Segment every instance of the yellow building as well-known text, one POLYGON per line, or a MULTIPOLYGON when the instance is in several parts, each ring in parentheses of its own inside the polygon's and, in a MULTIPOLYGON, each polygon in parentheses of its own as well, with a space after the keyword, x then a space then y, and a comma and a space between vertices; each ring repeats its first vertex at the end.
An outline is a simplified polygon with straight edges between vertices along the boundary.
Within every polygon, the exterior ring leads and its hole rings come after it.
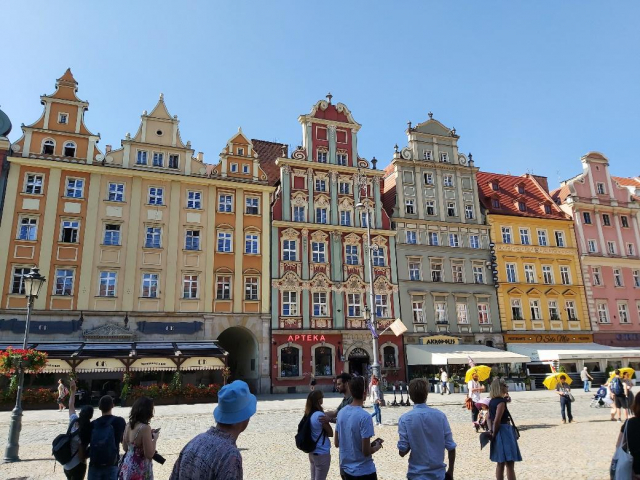
MULTIPOLYGON (((494 274, 498 283, 497 289, 502 329, 508 344, 509 333, 565 333, 591 331, 583 282, 579 266, 579 259, 573 223, 549 196, 546 178, 531 175, 515 176, 479 172, 477 177, 480 195, 486 211, 495 258, 494 274)), ((541 340, 533 335, 528 337, 532 343, 541 340)))

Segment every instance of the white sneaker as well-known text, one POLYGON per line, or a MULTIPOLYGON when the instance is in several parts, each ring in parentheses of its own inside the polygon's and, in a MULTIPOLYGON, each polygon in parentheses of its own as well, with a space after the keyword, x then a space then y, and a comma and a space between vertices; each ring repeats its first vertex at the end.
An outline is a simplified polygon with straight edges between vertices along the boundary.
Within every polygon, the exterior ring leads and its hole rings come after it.
POLYGON ((618 418, 617 421, 618 423, 622 423, 620 418, 618 418))
POLYGON ((380 426, 381 424, 377 422, 375 424, 376 426, 380 426))

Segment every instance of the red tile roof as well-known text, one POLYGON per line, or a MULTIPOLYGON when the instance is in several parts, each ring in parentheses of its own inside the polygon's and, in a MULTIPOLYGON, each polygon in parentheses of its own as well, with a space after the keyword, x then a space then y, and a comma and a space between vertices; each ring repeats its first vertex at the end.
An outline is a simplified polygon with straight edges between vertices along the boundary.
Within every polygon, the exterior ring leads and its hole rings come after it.
POLYGON ((288 145, 280 143, 254 139, 251 140, 251 141, 255 150, 258 154, 261 167, 267 176, 269 185, 275 185, 280 179, 280 168, 275 164, 275 160, 278 158, 288 157, 288 145))
POLYGON ((556 205, 551 197, 532 175, 515 176, 483 172, 478 172, 477 181, 480 193, 480 199, 490 214, 496 214, 553 219, 568 219, 567 215, 556 205), (520 202, 524 203, 526 210, 521 212, 518 206, 520 202), (547 214, 544 209, 545 204, 550 205, 551 213, 547 214), (524 193, 520 194, 516 188, 521 184, 524 188, 524 193), (499 201, 500 207, 496 209, 493 205, 494 198, 499 201), (498 190, 494 191, 491 184, 498 181, 498 190))
POLYGON ((561 187, 552 191, 550 194, 553 200, 557 203, 562 204, 570 194, 570 190, 568 186, 569 185, 565 185, 561 187))
POLYGON ((391 164, 384 169, 385 176, 383 177, 384 181, 382 197, 382 201, 383 207, 389 216, 391 218, 396 201, 396 181, 397 175, 395 172, 395 166, 391 164))
POLYGON ((612 176, 611 178, 615 181, 620 185, 626 187, 633 187, 640 188, 640 181, 633 178, 620 177, 612 176))

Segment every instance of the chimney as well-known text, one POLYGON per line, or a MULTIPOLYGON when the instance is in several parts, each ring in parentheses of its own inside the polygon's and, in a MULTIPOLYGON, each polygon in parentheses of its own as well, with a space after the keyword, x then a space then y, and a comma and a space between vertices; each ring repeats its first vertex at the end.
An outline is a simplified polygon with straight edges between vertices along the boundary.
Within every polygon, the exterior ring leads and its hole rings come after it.
POLYGON ((204 153, 202 152, 198 152, 197 156, 197 160, 203 163, 204 163, 204 153))
POLYGON ((107 154, 111 152, 112 150, 112 145, 106 145, 105 148, 105 153, 107 154))
POLYGON ((542 187, 548 194, 549 192, 548 180, 546 176, 542 176, 531 174, 531 175, 542 187))

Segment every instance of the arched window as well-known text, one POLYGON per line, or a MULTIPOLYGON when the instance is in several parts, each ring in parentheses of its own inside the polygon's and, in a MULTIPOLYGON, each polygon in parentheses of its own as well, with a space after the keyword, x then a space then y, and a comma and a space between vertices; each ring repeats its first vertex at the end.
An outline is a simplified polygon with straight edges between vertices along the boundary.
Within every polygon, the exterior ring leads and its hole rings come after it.
POLYGON ((66 142, 64 145, 64 156, 67 157, 75 157, 76 155, 76 144, 73 142, 66 142))
POLYGON ((42 154, 49 155, 54 155, 55 143, 52 139, 48 139, 43 142, 42 147, 42 154))
POLYGON ((333 351, 331 347, 325 346, 319 346, 314 349, 314 375, 318 377, 319 376, 333 376, 333 351))
POLYGON ((300 370, 301 367, 300 362, 301 353, 299 348, 295 346, 285 346, 280 351, 280 369, 281 377, 297 377, 301 375, 300 370))
POLYGON ((389 345, 383 348, 383 363, 384 367, 389 368, 397 368, 396 359, 396 350, 393 346, 389 345))

